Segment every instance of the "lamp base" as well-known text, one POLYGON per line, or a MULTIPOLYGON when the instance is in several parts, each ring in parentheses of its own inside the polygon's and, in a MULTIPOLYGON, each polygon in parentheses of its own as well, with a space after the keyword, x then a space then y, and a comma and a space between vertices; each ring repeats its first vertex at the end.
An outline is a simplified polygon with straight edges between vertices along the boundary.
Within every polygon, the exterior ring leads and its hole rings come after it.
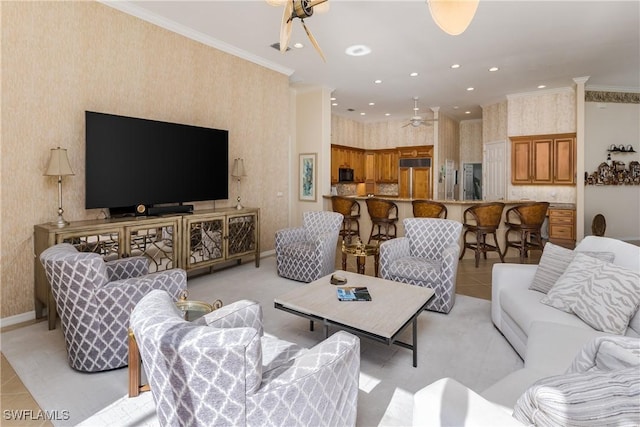
POLYGON ((58 228, 62 228, 68 226, 69 224, 69 222, 65 220, 64 219, 62 215, 59 215, 57 221, 53 222, 58 228))
POLYGON ((241 205, 240 200, 240 196, 237 197, 237 202, 236 209, 239 210, 243 209, 244 207, 241 205))

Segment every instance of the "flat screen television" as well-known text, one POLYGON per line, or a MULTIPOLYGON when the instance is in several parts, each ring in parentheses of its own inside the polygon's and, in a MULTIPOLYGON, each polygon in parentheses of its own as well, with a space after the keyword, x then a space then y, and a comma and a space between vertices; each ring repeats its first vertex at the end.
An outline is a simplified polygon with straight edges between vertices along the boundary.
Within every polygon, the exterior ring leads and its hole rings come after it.
POLYGON ((127 212, 135 207, 174 204, 179 205, 189 202, 228 199, 228 131, 202 127, 87 111, 85 115, 86 133, 86 208, 109 208, 113 211, 127 212))

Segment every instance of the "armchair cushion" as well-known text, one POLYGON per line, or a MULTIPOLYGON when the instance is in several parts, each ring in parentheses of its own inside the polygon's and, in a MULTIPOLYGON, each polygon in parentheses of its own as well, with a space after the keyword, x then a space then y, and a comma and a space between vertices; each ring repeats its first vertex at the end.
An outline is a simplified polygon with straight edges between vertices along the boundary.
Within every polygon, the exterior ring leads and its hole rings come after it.
POLYGON ((389 273, 397 277, 412 280, 430 283, 436 283, 441 274, 441 262, 434 260, 408 256, 397 259, 389 268, 389 273))
POLYGON ((139 256, 134 256, 136 257, 123 258, 112 260, 105 263, 109 280, 112 281, 142 276, 148 274, 149 261, 145 257, 139 256))

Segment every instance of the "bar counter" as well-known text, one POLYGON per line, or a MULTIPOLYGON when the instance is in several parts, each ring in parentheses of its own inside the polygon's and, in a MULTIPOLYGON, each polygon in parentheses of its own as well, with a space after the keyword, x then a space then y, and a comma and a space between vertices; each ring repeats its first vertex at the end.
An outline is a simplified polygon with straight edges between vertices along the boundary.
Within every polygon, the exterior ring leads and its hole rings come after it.
MULTIPOLYGON (((463 222, 464 211, 471 206, 489 202, 481 200, 433 200, 445 205, 447 209, 447 219, 463 222)), ((398 208, 397 237, 404 236, 404 229, 402 221, 405 218, 413 218, 413 212, 412 201, 415 199, 381 195, 375 197, 395 202, 398 208)), ((360 205, 360 238, 366 243, 370 235, 372 223, 367 210, 366 202, 367 196, 344 196, 357 200, 360 205)), ((501 222, 496 234, 500 248, 504 251, 505 247, 505 235, 506 229, 505 222, 507 210, 512 207, 524 203, 533 202, 533 200, 499 200, 505 205, 501 222)), ((549 207, 559 209, 575 209, 575 203, 552 202, 549 207)), ((324 195, 324 209, 332 211, 331 196, 324 195)), ((514 248, 510 248, 508 253, 504 256, 514 257, 518 256, 518 251, 514 248)), ((474 251, 467 250, 465 254, 465 258, 474 258, 474 251)), ((487 257, 498 257, 497 252, 489 252, 487 257)), ((462 249, 462 236, 460 241, 462 249)), ((491 239, 489 236, 489 243, 491 239)))

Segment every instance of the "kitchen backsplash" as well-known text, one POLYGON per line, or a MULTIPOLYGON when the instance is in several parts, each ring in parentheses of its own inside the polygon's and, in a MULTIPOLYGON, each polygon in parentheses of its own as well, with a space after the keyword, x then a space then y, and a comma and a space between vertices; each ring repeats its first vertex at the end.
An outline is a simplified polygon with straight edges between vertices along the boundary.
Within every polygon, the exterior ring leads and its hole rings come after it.
POLYGON ((381 184, 377 184, 377 190, 376 194, 378 195, 387 196, 398 196, 398 184, 394 183, 379 183, 381 184))

